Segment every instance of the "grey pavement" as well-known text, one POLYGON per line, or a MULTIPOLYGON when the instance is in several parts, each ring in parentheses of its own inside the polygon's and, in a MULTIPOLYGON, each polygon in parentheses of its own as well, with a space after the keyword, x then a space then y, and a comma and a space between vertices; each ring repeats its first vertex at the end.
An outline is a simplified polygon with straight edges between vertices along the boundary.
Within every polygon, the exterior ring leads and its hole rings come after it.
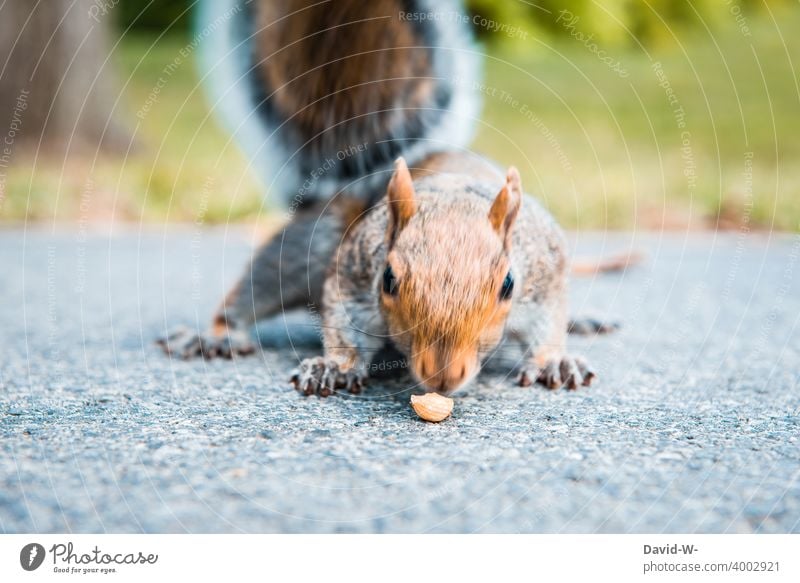
POLYGON ((0 232, 0 532, 799 532, 800 524, 800 237, 791 235, 674 233, 569 234, 578 254, 597 256, 633 248, 647 252, 646 263, 623 274, 575 280, 571 290, 573 314, 606 315, 624 324, 614 337, 571 338, 572 350, 588 356, 600 374, 596 386, 574 392, 516 387, 502 370, 487 374, 457 397, 453 416, 438 426, 418 421, 408 405, 410 381, 402 376, 374 381, 363 395, 304 399, 284 382, 298 358, 317 353, 315 331, 292 319, 290 345, 282 321, 262 328, 266 346, 258 355, 233 361, 172 361, 153 346, 152 339, 176 323, 201 326, 245 264, 254 241, 245 229, 123 228, 107 233, 40 227, 0 232))

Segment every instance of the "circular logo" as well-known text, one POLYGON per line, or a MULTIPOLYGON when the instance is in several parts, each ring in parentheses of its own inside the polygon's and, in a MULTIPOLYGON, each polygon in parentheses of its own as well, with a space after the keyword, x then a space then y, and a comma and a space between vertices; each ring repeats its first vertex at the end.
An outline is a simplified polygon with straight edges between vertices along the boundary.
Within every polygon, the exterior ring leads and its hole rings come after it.
POLYGON ((40 567, 45 558, 45 550, 43 546, 37 543, 29 543, 23 547, 20 553, 20 563, 23 569, 27 571, 33 571, 40 567))

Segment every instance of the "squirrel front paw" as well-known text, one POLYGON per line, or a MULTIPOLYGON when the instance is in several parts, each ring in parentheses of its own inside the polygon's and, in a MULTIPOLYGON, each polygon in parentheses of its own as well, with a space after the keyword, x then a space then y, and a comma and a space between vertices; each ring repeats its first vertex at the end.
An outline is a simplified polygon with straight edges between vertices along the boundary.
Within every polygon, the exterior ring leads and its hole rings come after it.
POLYGON ((533 364, 528 368, 523 369, 518 378, 519 386, 527 387, 536 382, 540 383, 550 389, 556 389, 563 384, 572 391, 579 386, 589 386, 596 375, 585 359, 580 357, 564 356, 548 360, 542 369, 533 364))
POLYGON ((346 389, 353 394, 360 393, 365 382, 365 375, 353 368, 346 370, 341 370, 339 363, 334 360, 321 357, 303 359, 297 370, 293 372, 290 381, 296 389, 306 395, 318 394, 323 397, 329 396, 338 389, 346 389))
POLYGON ((170 331, 166 336, 160 338, 156 341, 169 356, 176 356, 185 359, 201 356, 208 359, 218 357, 230 359, 238 355, 247 355, 255 352, 255 346, 248 331, 241 330, 227 329, 222 333, 217 333, 210 331, 202 333, 185 326, 179 326, 170 331))

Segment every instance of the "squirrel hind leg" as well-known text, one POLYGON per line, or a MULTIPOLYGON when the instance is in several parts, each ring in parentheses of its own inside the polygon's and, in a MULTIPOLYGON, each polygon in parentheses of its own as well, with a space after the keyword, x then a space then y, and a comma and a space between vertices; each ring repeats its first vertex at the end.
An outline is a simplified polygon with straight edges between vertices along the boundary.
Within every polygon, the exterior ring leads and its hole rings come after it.
POLYGON ((573 318, 568 321, 567 331, 569 334, 582 335, 600 335, 612 333, 620 329, 621 326, 618 322, 604 321, 589 317, 573 318))

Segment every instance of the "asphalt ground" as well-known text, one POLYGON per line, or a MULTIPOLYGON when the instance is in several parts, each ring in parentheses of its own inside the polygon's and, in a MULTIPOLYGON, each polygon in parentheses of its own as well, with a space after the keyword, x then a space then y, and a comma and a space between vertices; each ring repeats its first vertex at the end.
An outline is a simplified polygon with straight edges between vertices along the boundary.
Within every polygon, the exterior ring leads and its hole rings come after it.
POLYGON ((570 239, 578 255, 600 256, 625 250, 643 250, 646 261, 622 274, 575 279, 571 289, 572 314, 604 316, 621 322, 622 330, 610 337, 570 338, 571 351, 588 356, 600 375, 594 386, 573 392, 517 387, 503 370, 486 374, 457 396, 453 416, 439 425, 419 421, 408 406, 410 380, 401 373, 373 381, 363 395, 304 398, 285 383, 297 359, 319 353, 317 331, 292 315, 288 329, 280 319, 260 328, 265 347, 254 356, 230 361, 175 361, 161 353, 152 340, 176 324, 201 327, 245 264, 254 244, 248 230, 190 228, 127 228, 110 233, 42 228, 0 231, 0 532, 800 532, 800 264, 800 236, 747 233, 571 233, 570 239))

